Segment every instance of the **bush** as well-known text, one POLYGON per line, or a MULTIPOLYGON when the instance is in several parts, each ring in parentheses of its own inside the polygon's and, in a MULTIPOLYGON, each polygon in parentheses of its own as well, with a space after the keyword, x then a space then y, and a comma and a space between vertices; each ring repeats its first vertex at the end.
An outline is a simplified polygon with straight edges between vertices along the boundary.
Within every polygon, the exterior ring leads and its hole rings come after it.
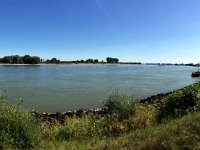
POLYGON ((165 119, 179 117, 184 115, 196 109, 199 109, 199 103, 200 97, 199 92, 200 94, 199 88, 199 84, 191 86, 185 88, 181 90, 176 91, 164 98, 164 105, 159 111, 157 117, 157 121, 160 122, 165 118, 165 119))
POLYGON ((130 116, 135 114, 136 106, 136 100, 135 96, 126 94, 121 92, 116 92, 114 93, 113 93, 109 96, 108 97, 104 103, 104 105, 108 110, 108 114, 112 117, 114 117, 121 121, 121 120, 125 120, 129 118, 130 116))
POLYGON ((126 122, 127 126, 128 126, 129 130, 134 129, 134 130, 137 129, 145 128, 151 126, 156 122, 155 118, 156 114, 156 110, 155 107, 154 107, 150 105, 145 106, 139 105, 137 105, 136 110, 135 116, 131 116, 126 122))
POLYGON ((63 140, 70 140, 82 138, 86 135, 86 128, 88 127, 89 123, 89 118, 70 118, 72 119, 68 119, 65 123, 63 127, 62 125, 55 128, 56 129, 57 129, 55 138, 58 139, 62 141, 63 140))
POLYGON ((98 119, 93 116, 87 115, 80 118, 75 118, 77 117, 72 118, 68 118, 64 124, 65 125, 55 125, 46 132, 48 137, 49 138, 56 141, 75 140, 89 138, 93 137, 97 137, 102 138, 105 134, 105 127, 104 129, 105 122, 103 117, 98 119))
POLYGON ((8 103, 5 96, 1 96, 0 99, 0 149, 3 148, 16 148, 25 149, 33 147, 34 144, 39 142, 40 136, 40 134, 38 126, 35 121, 31 116, 31 114, 18 103, 13 105, 8 103))

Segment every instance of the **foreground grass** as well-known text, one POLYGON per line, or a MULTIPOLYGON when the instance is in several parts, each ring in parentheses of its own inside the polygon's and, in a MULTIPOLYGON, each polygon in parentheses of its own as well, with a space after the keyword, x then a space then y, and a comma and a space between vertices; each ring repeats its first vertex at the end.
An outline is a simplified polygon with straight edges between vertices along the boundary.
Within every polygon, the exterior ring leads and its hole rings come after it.
POLYGON ((39 123, 34 120, 28 111, 28 110, 21 106, 19 102, 13 105, 9 103, 8 102, 5 96, 1 96, 0 99, 0 149, 16 148, 17 149, 25 149, 33 147, 39 142, 41 136, 40 132, 39 123))
POLYGON ((48 126, 34 119, 27 110, 18 103, 14 104, 8 103, 5 96, 0 96, 0 149, 73 149, 97 149, 101 150, 112 149, 158 149, 200 149, 200 101, 200 83, 198 83, 180 90, 178 90, 163 98, 163 106, 158 110, 150 105, 145 105, 137 103, 135 97, 120 92, 116 92, 108 97, 104 103, 105 107, 109 110, 106 116, 102 117, 96 116, 90 114, 82 117, 73 117, 65 120, 64 124, 60 124, 58 123, 51 126, 48 126))
POLYGON ((151 127, 143 129, 139 129, 126 134, 124 134, 119 137, 106 137, 102 139, 94 138, 88 138, 80 140, 66 141, 43 141, 40 146, 41 149, 95 149, 100 150, 111 149, 109 150, 118 149, 136 149, 161 150, 170 149, 174 150, 179 149, 200 149, 200 113, 195 113, 189 114, 181 118, 176 119, 167 123, 164 123, 160 125, 155 125, 151 127))

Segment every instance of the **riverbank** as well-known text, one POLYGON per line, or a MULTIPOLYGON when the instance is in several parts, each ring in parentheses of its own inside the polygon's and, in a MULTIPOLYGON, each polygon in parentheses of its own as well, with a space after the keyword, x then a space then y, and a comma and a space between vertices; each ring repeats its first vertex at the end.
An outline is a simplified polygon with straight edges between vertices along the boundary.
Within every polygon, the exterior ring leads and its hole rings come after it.
MULTIPOLYGON (((101 108, 97 108, 86 110, 82 109, 70 111, 63 112, 49 113, 50 112, 46 113, 46 112, 41 113, 35 110, 31 111, 32 116, 33 116, 38 119, 39 119, 43 122, 48 125, 51 125, 55 123, 59 123, 63 124, 64 123, 66 119, 76 117, 82 117, 86 115, 93 115, 97 117, 98 118, 106 116, 108 113, 108 109, 105 107, 101 108)), ((181 91, 191 86, 195 86, 199 84, 200 83, 196 83, 189 86, 187 86, 183 88, 172 91, 165 93, 156 94, 146 98, 142 99, 139 100, 139 103, 143 105, 151 105, 157 109, 158 110, 162 108, 164 104, 163 98, 167 97, 169 95, 178 92, 176 91, 181 91)))
POLYGON ((57 115, 59 119, 60 114, 56 113, 54 117, 51 113, 53 121, 55 122, 48 121, 48 119, 40 120, 42 119, 35 116, 34 118, 28 110, 17 103, 18 104, 11 104, 6 100, 6 96, 0 97, 0 149, 81 149, 96 149, 100 150, 107 149, 175 149, 199 149, 200 147, 199 141, 200 115, 200 83, 195 83, 195 84, 168 93, 156 95, 140 101, 140 103, 135 101, 133 96, 117 92, 109 96, 104 104, 106 110, 105 114, 94 114, 97 112, 102 112, 104 109, 93 111, 80 115, 84 110, 71 113, 70 116, 74 113, 77 115, 67 117, 62 122, 55 118, 57 115), (162 101, 162 106, 158 107, 151 102, 155 102, 162 101))

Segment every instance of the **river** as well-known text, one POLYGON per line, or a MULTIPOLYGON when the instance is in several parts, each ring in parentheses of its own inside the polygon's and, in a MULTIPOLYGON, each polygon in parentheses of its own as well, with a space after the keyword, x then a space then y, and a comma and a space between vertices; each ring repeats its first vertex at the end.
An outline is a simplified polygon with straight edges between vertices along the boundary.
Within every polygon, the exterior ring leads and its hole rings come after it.
POLYGON ((43 112, 57 112, 55 111, 63 112, 67 110, 71 110, 83 108, 86 109, 100 107, 102 103, 111 92, 118 90, 129 93, 133 93, 139 98, 144 98, 156 94, 178 89, 193 83, 200 81, 198 78, 191 78, 192 71, 196 71, 196 67, 182 66, 164 66, 160 67, 155 65, 60 65, 56 66, 0 66, 0 89, 1 93, 5 93, 5 90, 10 100, 13 101, 16 99, 23 99, 23 104, 31 110, 34 109, 43 112))

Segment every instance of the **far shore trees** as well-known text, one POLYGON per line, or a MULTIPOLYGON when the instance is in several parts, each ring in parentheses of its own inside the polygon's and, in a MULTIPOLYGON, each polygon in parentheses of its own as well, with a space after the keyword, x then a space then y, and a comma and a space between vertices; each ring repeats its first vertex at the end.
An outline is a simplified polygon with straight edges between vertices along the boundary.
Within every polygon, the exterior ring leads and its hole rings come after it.
POLYGON ((101 64, 105 62, 101 61, 97 60, 99 59, 94 59, 88 58, 90 59, 82 60, 84 59, 73 61, 60 61, 61 64, 68 64, 72 63, 73 65, 73 63, 78 64, 100 64, 101 62, 101 64))
POLYGON ((60 60, 56 58, 52 58, 51 60, 47 59, 46 62, 46 63, 50 64, 48 63, 55 64, 59 64, 60 62, 60 60))
POLYGON ((16 55, 12 55, 10 56, 6 56, 0 59, 0 63, 13 64, 39 64, 41 60, 40 61, 40 57, 36 56, 31 56, 27 55, 23 56, 16 55))
MULTIPOLYGON (((104 60, 100 61, 97 59, 92 59, 90 58, 85 60, 81 59, 83 60, 69 61, 60 61, 59 59, 55 58, 55 57, 51 59, 47 59, 46 61, 37 56, 23 55, 25 56, 14 55, 10 55, 12 56, 5 56, 2 58, 0 58, 0 63, 11 64, 37 64, 41 63, 52 64, 68 64, 73 63, 78 64, 82 63, 83 64, 103 64, 106 62, 102 61, 104 60)), ((119 63, 119 59, 117 58, 107 57, 106 59, 107 63, 112 64, 117 64, 119 63)))
POLYGON ((97 64, 95 63, 99 63, 98 59, 94 59, 94 63, 97 64))
POLYGON ((108 57, 106 59, 107 63, 119 63, 119 59, 118 58, 114 58, 108 57))
POLYGON ((94 63, 94 60, 92 59, 88 59, 87 58, 86 63, 94 63))

